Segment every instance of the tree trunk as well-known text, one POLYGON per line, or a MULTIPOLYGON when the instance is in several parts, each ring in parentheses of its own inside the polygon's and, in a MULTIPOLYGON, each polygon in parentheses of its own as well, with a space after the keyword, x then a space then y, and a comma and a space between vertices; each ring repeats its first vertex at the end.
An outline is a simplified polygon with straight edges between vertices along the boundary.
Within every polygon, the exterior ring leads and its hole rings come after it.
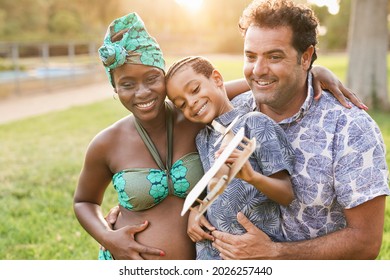
POLYGON ((383 110, 387 111, 390 110, 390 104, 387 85, 387 51, 388 43, 387 16, 388 0, 353 0, 351 18, 349 26, 348 51, 349 55, 349 64, 347 76, 347 86, 362 99, 365 104, 370 108, 383 110))

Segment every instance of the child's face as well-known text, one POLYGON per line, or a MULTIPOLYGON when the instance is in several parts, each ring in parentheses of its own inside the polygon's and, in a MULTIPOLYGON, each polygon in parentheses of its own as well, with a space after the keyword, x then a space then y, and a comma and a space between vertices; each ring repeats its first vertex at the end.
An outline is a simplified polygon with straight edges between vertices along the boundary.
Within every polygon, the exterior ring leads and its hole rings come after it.
POLYGON ((222 78, 218 71, 214 70, 210 78, 206 78, 204 75, 196 73, 190 66, 185 66, 178 70, 168 81, 166 85, 168 97, 183 113, 186 118, 191 121, 194 122, 207 124, 212 122, 212 120, 231 109, 226 95, 222 78))

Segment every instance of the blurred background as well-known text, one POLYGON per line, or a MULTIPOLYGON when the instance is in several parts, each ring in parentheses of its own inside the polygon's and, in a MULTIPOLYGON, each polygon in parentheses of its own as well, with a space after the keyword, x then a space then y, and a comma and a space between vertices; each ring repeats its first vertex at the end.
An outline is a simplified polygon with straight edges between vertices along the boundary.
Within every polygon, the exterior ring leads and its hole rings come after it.
MULTIPOLYGON (((0 0, 0 259, 43 259, 96 259, 99 246, 82 228, 74 216, 72 204, 74 192, 88 143, 101 130, 128 114, 119 101, 112 98, 113 92, 97 54, 108 26, 112 20, 131 12, 137 12, 142 18, 150 34, 155 37, 161 46, 168 66, 177 58, 187 55, 203 55, 208 57, 222 73, 226 80, 241 78, 243 61, 242 51, 243 41, 238 29, 238 21, 243 9, 252 1, 248 0, 61 0, 0 0), (45 111, 33 111, 42 107, 45 111)), ((390 147, 389 64, 389 20, 390 2, 386 0, 295 0, 311 5, 320 20, 319 55, 317 63, 330 69, 370 107, 369 113, 380 126, 386 146, 390 147)), ((390 200, 387 199, 384 230, 382 247, 378 259, 390 260, 390 200)), ((105 213, 118 202, 115 191, 111 185, 107 190, 102 208, 105 213)), ((387 162, 390 167, 390 154, 387 152, 387 162)))
MULTIPOLYGON (((242 46, 237 27, 238 20, 242 11, 251 1, 247 0, 113 0, 109 1, 101 0, 80 1, 74 0, 0 0, 0 41, 28 44, 39 44, 46 43, 59 45, 52 50, 54 54, 66 50, 69 43, 90 45, 88 43, 100 44, 103 36, 109 23, 115 18, 131 12, 136 12, 141 16, 149 30, 160 42, 165 52, 181 52, 185 53, 201 51, 218 52, 241 52, 242 46)), ((323 26, 322 31, 321 48, 328 50, 345 50, 347 43, 348 26, 351 9, 351 0, 309 0, 297 1, 297 2, 310 3, 315 10, 323 26)), ((20 54, 31 55, 35 52, 26 48, 20 54)), ((80 46, 79 51, 84 51, 80 46)), ((1 53, 4 57, 4 49, 1 53)))
MULTIPOLYGON (((100 45, 108 25, 114 18, 136 11, 143 19, 149 31, 159 42, 166 56, 172 55, 179 56, 191 54, 242 54, 243 41, 238 29, 238 21, 242 11, 249 4, 250 0, 94 0, 87 1, 67 0, 0 0, 0 98, 15 94, 23 94, 34 91, 54 90, 62 86, 73 86, 93 82, 103 77, 101 67, 95 67, 99 62, 96 52, 100 45)), ((353 77, 370 74, 366 61, 374 61, 380 63, 380 67, 372 66, 376 71, 383 72, 379 82, 374 76, 374 87, 378 92, 375 96, 387 96, 386 56, 389 45, 388 41, 389 23, 388 16, 390 4, 388 0, 295 0, 311 5, 315 11, 321 23, 319 49, 320 53, 349 53, 359 59, 350 59, 350 63, 356 63, 348 69, 356 69, 354 74, 347 74, 345 81, 352 89, 360 93, 368 105, 378 106, 388 110, 390 106, 386 100, 371 100, 372 90, 371 81, 369 89, 359 83, 361 79, 354 80, 353 77), (367 59, 362 59, 362 53, 367 54, 367 59), (371 41, 375 49, 368 46, 371 41)))

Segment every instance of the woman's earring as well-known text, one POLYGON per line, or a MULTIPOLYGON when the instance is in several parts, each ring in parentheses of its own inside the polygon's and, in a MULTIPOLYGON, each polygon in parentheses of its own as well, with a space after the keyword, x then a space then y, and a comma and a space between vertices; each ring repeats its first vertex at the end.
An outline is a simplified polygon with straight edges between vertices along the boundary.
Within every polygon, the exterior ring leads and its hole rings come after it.
POLYGON ((118 100, 118 94, 115 88, 114 90, 115 94, 114 92, 113 97, 114 100, 118 100))

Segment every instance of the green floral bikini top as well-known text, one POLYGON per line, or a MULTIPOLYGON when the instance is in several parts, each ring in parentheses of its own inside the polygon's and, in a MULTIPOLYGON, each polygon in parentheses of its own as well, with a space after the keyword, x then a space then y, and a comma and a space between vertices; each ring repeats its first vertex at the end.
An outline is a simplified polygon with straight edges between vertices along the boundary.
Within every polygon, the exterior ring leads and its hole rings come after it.
POLYGON ((198 153, 191 153, 184 156, 178 160, 172 165, 172 158, 173 148, 172 150, 173 124, 172 109, 168 103, 166 103, 167 123, 167 136, 168 150, 166 162, 167 166, 164 165, 155 146, 145 130, 135 118, 136 128, 155 161, 160 169, 146 168, 138 168, 126 169, 114 174, 112 181, 115 189, 118 194, 118 198, 120 205, 131 211, 139 211, 148 209, 158 204, 169 195, 173 195, 184 199, 190 191, 202 177, 204 173, 200 158, 198 153))

